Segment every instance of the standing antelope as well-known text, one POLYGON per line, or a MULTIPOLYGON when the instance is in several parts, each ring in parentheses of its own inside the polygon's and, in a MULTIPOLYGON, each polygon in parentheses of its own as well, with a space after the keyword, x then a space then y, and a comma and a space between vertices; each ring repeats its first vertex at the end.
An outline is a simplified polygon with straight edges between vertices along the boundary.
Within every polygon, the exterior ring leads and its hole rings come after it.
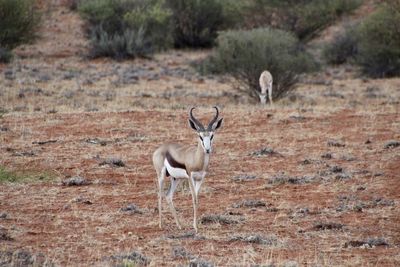
POLYGON ((269 101, 271 105, 273 104, 272 99, 272 90, 273 78, 270 72, 268 71, 263 71, 260 76, 259 81, 259 83, 261 88, 261 92, 259 95, 261 104, 266 104, 266 103, 267 89, 268 91, 268 95, 269 101))
POLYGON ((183 144, 169 143, 162 144, 153 154, 153 164, 157 173, 158 183, 158 200, 159 222, 159 227, 162 228, 162 201, 164 180, 170 176, 171 182, 169 189, 166 195, 166 199, 179 229, 181 229, 181 225, 177 216, 173 201, 173 194, 177 187, 184 179, 188 179, 192 197, 194 217, 193 225, 196 232, 198 231, 197 224, 197 216, 198 196, 202 182, 203 182, 208 168, 210 154, 212 150, 212 144, 214 136, 214 132, 222 125, 223 118, 218 119, 219 111, 217 107, 213 107, 216 109, 216 115, 210 122, 206 129, 193 115, 194 106, 189 113, 190 117, 189 122, 190 127, 198 133, 198 143, 197 147, 188 146, 183 144))

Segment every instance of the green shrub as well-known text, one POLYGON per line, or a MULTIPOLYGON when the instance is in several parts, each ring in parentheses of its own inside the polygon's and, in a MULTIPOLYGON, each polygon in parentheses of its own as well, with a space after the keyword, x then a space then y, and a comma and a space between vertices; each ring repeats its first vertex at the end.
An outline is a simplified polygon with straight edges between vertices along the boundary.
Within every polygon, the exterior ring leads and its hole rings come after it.
POLYGON ((123 32, 119 34, 110 34, 99 26, 98 28, 93 29, 92 38, 91 42, 92 44, 91 50, 89 56, 93 58, 102 57, 111 57, 117 59, 131 58, 142 57, 146 57, 152 54, 154 50, 150 42, 145 38, 143 29, 135 30, 127 29, 123 32))
POLYGON ((358 32, 359 37, 358 54, 355 61, 361 66, 364 73, 370 76, 375 77, 395 76, 400 75, 400 10, 389 5, 385 5, 365 19, 360 25, 358 32))
POLYGON ((13 57, 12 52, 9 50, 5 48, 0 47, 0 63, 7 63, 11 62, 11 61, 13 57))
POLYGON ((314 34, 318 32, 323 29, 343 14, 348 13, 355 9, 361 4, 361 0, 332 0, 328 1, 322 0, 314 0, 302 6, 298 6, 292 10, 291 16, 294 16, 297 23, 294 25, 293 30, 300 39, 308 39, 314 36, 314 34))
POLYGON ((36 30, 39 23, 40 18, 39 14, 36 10, 34 4, 34 0, 0 0, 0 46, 7 49, 12 49, 21 44, 29 42, 33 40, 36 36, 37 31, 36 30))
POLYGON ((79 3, 83 0, 64 0, 64 2, 65 6, 69 8, 71 10, 77 10, 79 3))
POLYGON ((222 7, 222 23, 219 27, 219 29, 225 30, 229 29, 242 28, 244 24, 247 10, 249 9, 251 5, 251 1, 224 0, 217 0, 217 1, 222 7))
POLYGON ((356 25, 347 25, 344 30, 336 34, 332 42, 327 44, 323 49, 322 55, 326 62, 332 64, 341 64, 346 62, 350 60, 350 59, 354 59, 357 54, 358 50, 358 41, 357 34, 356 25))
POLYGON ((118 59, 150 56, 153 52, 169 48, 172 44, 171 12, 164 7, 164 0, 87 0, 80 3, 78 8, 83 17, 87 19, 90 25, 88 31, 91 42, 91 47, 90 56, 95 57, 99 57, 104 56, 118 59))
POLYGON ((168 5, 171 9, 173 14, 174 42, 176 47, 207 47, 212 45, 217 35, 217 31, 223 24, 223 11, 221 1, 213 0, 167 0, 168 5))
POLYGON ((362 0, 301 0, 252 0, 253 3, 248 10, 246 15, 247 27, 259 27, 270 26, 285 30, 294 32, 300 39, 308 39, 334 21, 340 15, 351 12, 359 6, 362 2, 362 0))
POLYGON ((280 30, 268 28, 262 28, 249 31, 230 31, 222 33, 217 40, 217 45, 210 57, 202 64, 202 71, 207 72, 227 74, 233 76, 240 85, 240 89, 252 96, 258 99, 259 83, 259 77, 262 71, 269 70, 273 76, 274 81, 273 98, 278 99, 283 97, 294 88, 294 85, 297 81, 298 74, 316 69, 316 64, 312 57, 301 48, 297 39, 293 34, 280 30))

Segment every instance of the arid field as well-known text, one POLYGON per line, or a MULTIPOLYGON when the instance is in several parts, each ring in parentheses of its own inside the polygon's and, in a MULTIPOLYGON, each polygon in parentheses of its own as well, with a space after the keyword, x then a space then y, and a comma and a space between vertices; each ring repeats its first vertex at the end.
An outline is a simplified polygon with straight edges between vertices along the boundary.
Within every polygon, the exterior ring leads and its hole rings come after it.
POLYGON ((237 91, 230 78, 221 76, 202 76, 193 69, 194 63, 208 55, 208 50, 174 50, 155 55, 153 59, 115 61, 108 59, 89 60, 83 55, 88 46, 81 29, 82 22, 77 14, 58 4, 52 4, 46 9, 45 20, 38 43, 17 48, 18 58, 8 65, 0 65, 0 172, 14 172, 17 181, 0 181, 0 266, 144 266, 324 266, 400 266, 400 79, 369 79, 361 76, 356 68, 349 65, 328 69, 303 77, 292 95, 269 106, 262 106, 237 91), (196 133, 188 126, 188 110, 196 105, 195 115, 206 124, 212 117, 215 104, 219 106, 225 124, 217 131, 208 174, 201 190, 199 202, 199 232, 195 234, 192 227, 193 211, 190 191, 186 183, 176 191, 174 202, 185 229, 178 229, 165 201, 163 206, 164 229, 159 229, 158 222, 156 174, 151 161, 153 151, 163 142, 172 141, 197 145, 196 133))

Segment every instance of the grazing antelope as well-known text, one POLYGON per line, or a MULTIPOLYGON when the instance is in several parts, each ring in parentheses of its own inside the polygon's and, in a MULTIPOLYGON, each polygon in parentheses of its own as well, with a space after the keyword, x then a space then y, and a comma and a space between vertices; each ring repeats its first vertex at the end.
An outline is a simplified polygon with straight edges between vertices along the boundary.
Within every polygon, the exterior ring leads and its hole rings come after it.
POLYGON ((189 126, 198 133, 198 143, 197 147, 174 143, 166 143, 161 145, 153 154, 153 164, 157 173, 158 183, 158 200, 159 222, 159 227, 162 228, 162 201, 164 180, 169 176, 171 181, 169 189, 165 196, 172 214, 179 229, 181 229, 181 225, 177 216, 173 201, 173 195, 177 187, 184 179, 188 179, 192 197, 194 217, 193 225, 196 232, 198 231, 197 224, 197 217, 198 195, 203 181, 207 172, 214 134, 217 129, 221 127, 223 118, 218 118, 219 112, 218 108, 214 107, 216 110, 216 115, 210 122, 206 129, 193 115, 194 106, 189 113, 189 126))
POLYGON ((269 101, 271 105, 273 104, 272 99, 272 90, 273 78, 270 72, 268 71, 263 71, 260 76, 259 81, 259 83, 261 88, 261 92, 259 95, 261 104, 266 104, 266 100, 267 92, 268 90, 268 95, 269 101))

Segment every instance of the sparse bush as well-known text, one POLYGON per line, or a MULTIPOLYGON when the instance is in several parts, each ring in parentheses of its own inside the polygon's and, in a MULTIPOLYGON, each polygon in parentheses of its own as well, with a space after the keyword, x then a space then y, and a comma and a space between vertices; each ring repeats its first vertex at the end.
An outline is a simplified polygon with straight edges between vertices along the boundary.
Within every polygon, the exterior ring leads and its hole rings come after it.
POLYGON ((259 77, 261 72, 266 69, 270 71, 273 76, 274 81, 273 92, 273 99, 278 99, 283 97, 293 89, 299 74, 316 69, 316 65, 312 57, 302 49, 297 39, 290 33, 274 29, 266 28, 247 31, 229 31, 220 35, 217 40, 217 46, 210 57, 202 64, 201 68, 202 72, 223 73, 228 74, 234 77, 239 84, 238 89, 247 93, 251 96, 258 98, 259 84, 259 77))
POLYGON ((40 21, 39 13, 36 11, 33 0, 0 0, 0 63, 9 63, 13 57, 11 50, 20 44, 32 42, 37 35, 37 27, 40 21))
POLYGON ((387 77, 400 75, 400 10, 394 8, 395 1, 392 6, 389 4, 382 7, 363 21, 362 21, 358 30, 359 39, 358 50, 358 54, 355 61, 361 66, 364 73, 372 77, 387 77))
POLYGON ((171 12, 165 8, 163 0, 88 0, 80 3, 78 8, 83 17, 87 19, 90 25, 88 31, 91 42, 92 48, 90 52, 90 57, 112 57, 118 59, 150 56, 153 52, 168 48, 172 45, 171 22, 170 24, 171 12))
POLYGON ((323 56, 326 62, 333 64, 341 64, 346 62, 352 59, 354 59, 357 54, 358 48, 358 42, 356 29, 356 25, 348 25, 345 30, 335 35, 333 41, 325 46, 323 50, 323 56))
POLYGON ((4 48, 8 49, 12 49, 21 44, 29 42, 33 40, 36 36, 37 32, 36 30, 39 23, 40 16, 39 15, 35 8, 33 0, 0 0, 0 45, 4 48))
POLYGON ((64 0, 63 3, 63 4, 71 10, 77 10, 79 3, 83 1, 81 0, 64 0))
POLYGON ((221 1, 213 0, 167 0, 168 5, 171 9, 173 14, 174 42, 176 47, 207 47, 212 45, 217 35, 218 30, 223 23, 223 11, 221 1))
POLYGON ((300 39, 308 39, 335 20, 337 17, 350 12, 357 8, 362 2, 361 0, 332 0, 328 1, 322 0, 303 0, 299 1, 293 0, 283 0, 279 1, 263 0, 254 0, 253 3, 248 10, 246 17, 247 27, 259 27, 270 26, 285 30, 294 32, 300 39))
POLYGON ((9 63, 12 59, 13 56, 11 51, 5 48, 0 47, 0 63, 9 63))
POLYGON ((295 17, 296 23, 293 27, 293 30, 297 35, 300 39, 308 39, 312 37, 316 33, 323 29, 343 14, 348 13, 355 9, 360 5, 362 1, 358 0, 332 0, 328 1, 322 0, 313 0, 303 6, 299 5, 293 9, 290 15, 291 16, 295 17))
POLYGON ((245 21, 247 11, 250 7, 252 3, 249 1, 226 0, 216 0, 221 4, 222 8, 222 13, 223 21, 221 26, 220 27, 222 30, 238 28, 242 27, 245 21))
POLYGON ((102 57, 111 57, 117 59, 131 58, 142 57, 147 57, 153 53, 154 49, 149 40, 145 39, 143 27, 137 31, 128 29, 119 34, 115 34, 109 33, 100 26, 93 29, 91 35, 91 49, 88 55, 93 58, 102 57))

